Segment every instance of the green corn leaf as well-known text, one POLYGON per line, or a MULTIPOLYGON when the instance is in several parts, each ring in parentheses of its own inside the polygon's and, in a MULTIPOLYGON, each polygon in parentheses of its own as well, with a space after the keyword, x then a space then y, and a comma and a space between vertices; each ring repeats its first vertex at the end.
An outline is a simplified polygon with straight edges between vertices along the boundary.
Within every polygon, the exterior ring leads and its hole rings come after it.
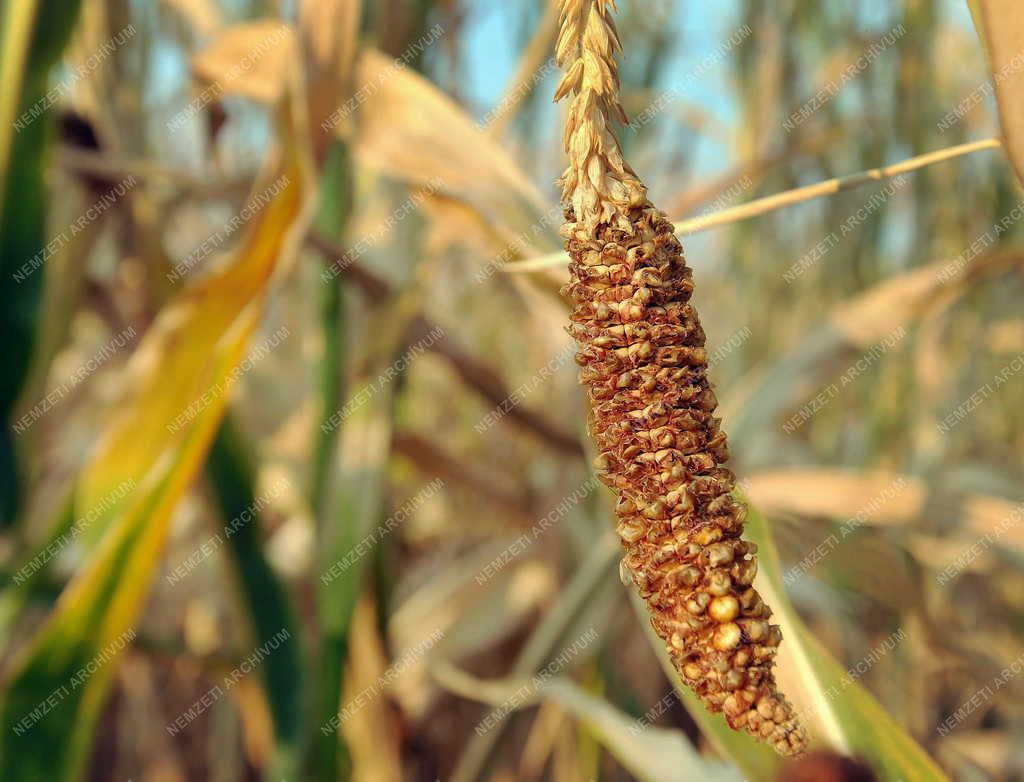
POLYGON ((256 647, 270 648, 275 637, 284 630, 291 640, 266 657, 260 667, 274 725, 276 743, 271 778, 295 778, 298 773, 306 725, 304 661, 301 646, 301 630, 285 587, 273 571, 264 553, 257 509, 261 503, 254 489, 254 479, 247 445, 232 418, 226 416, 211 449, 206 468, 228 532, 224 536, 252 628, 256 647))
POLYGON ((51 112, 36 113, 45 106, 49 73, 69 40, 81 0, 7 0, 0 11, 0 331, 5 337, 5 358, 0 374, 0 526, 12 523, 17 512, 19 489, 15 439, 11 426, 12 411, 29 372, 44 278, 43 270, 25 265, 42 256, 46 242, 46 190, 44 172, 52 119, 51 112))

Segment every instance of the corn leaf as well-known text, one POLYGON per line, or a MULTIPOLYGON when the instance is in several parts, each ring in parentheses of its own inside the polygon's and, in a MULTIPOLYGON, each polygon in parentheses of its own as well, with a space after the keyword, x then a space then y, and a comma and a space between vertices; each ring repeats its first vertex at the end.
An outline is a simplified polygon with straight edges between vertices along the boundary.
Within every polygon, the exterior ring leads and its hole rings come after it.
MULTIPOLYGON (((165 542, 169 519, 177 501, 200 469, 205 450, 214 435, 222 405, 210 405, 199 417, 180 448, 153 470, 97 550, 87 569, 64 590, 53 613, 17 666, 5 690, 0 711, 0 761, 6 769, 15 770, 17 782, 77 779, 88 755, 93 729, 102 707, 113 670, 112 660, 134 638, 133 627, 165 542)), ((240 345, 220 359, 218 369, 227 373, 233 359, 242 360, 240 345)))
POLYGON ((534 227, 551 206, 502 145, 431 82, 378 51, 366 47, 357 62, 354 97, 340 107, 329 118, 341 133, 351 112, 358 120, 353 145, 356 156, 394 177, 463 200, 512 237, 522 234, 531 239, 539 234, 534 227))
POLYGON ((1024 67, 1020 59, 1024 51, 1024 20, 1019 3, 1014 0, 970 0, 969 4, 974 22, 986 51, 992 75, 1000 121, 1002 127, 1004 145, 1019 182, 1024 186, 1024 113, 1020 110, 1024 102, 1024 88, 1019 71, 1024 67))
POLYGON ((644 782, 669 782, 680 779, 699 779, 711 782, 740 782, 740 775, 725 764, 702 758, 680 731, 640 725, 606 701, 592 695, 565 677, 542 679, 507 679, 499 681, 481 681, 446 663, 434 666, 435 676, 449 689, 463 696, 481 701, 501 710, 529 707, 543 700, 553 701, 563 708, 588 729, 635 778, 644 782))
MULTIPOLYGON (((762 516, 751 506, 744 536, 759 546, 759 572, 756 585, 767 603, 773 607, 775 621, 782 627, 784 638, 778 659, 781 688, 797 708, 813 739, 841 753, 862 758, 873 767, 883 781, 936 782, 947 779, 934 762, 883 709, 872 696, 838 665, 811 634, 785 596, 781 569, 771 536, 762 516)), ((782 765, 780 757, 745 733, 731 730, 720 715, 710 714, 693 693, 680 682, 661 641, 650 628, 648 636, 680 698, 712 744, 741 769, 748 779, 768 782, 775 779, 782 765)), ((644 604, 633 591, 634 607, 642 618, 647 613, 644 604)))
POLYGON ((95 512, 93 526, 103 533, 90 561, 63 592, 52 614, 17 662, 2 694, 0 709, 0 763, 26 781, 76 779, 87 753, 118 653, 127 645, 164 547, 173 510, 199 472, 218 427, 252 334, 259 325, 269 282, 282 257, 288 257, 302 225, 305 167, 297 150, 291 148, 283 163, 271 168, 270 180, 285 182, 279 192, 259 213, 232 263, 219 272, 187 288, 166 306, 128 365, 124 397, 90 461, 79 477, 75 498, 76 516, 89 509, 95 512), (54 752, 52 748, 68 746, 67 752, 54 752))
POLYGON ((278 647, 262 663, 260 668, 273 721, 276 743, 271 777, 293 778, 298 772, 307 714, 304 701, 306 690, 300 628, 285 587, 272 569, 264 552, 261 525, 257 519, 245 522, 258 506, 255 488, 255 479, 248 445, 229 414, 224 419, 209 454, 207 469, 224 523, 230 525, 231 534, 227 538, 228 548, 252 628, 255 646, 271 648, 278 633, 286 631, 291 641, 278 647))
MULTIPOLYGON (((238 254, 236 261, 219 273, 185 289, 165 308, 127 366, 128 404, 124 404, 103 435, 94 456, 83 473, 78 492, 79 505, 84 508, 103 508, 103 500, 129 479, 138 482, 165 452, 175 449, 193 419, 211 399, 222 399, 231 381, 213 372, 211 348, 226 340, 246 340, 256 324, 248 323, 243 332, 240 317, 249 305, 263 296, 301 206, 302 170, 295 159, 253 189, 257 193, 266 193, 272 182, 282 182, 282 190, 259 212, 258 222, 238 254)), ((105 515, 113 517, 116 506, 105 515)))
POLYGON ((935 782, 948 779, 934 762, 857 681, 855 676, 843 670, 813 636, 786 598, 778 556, 764 518, 751 507, 745 535, 759 546, 759 570, 757 586, 766 602, 773 607, 774 619, 781 626, 785 640, 780 648, 779 663, 783 689, 793 702, 813 737, 842 753, 859 757, 872 766, 884 782, 935 782))
POLYGON ((209 46, 193 58, 192 69, 198 80, 206 82, 216 95, 229 94, 242 95, 253 100, 270 105, 280 100, 287 90, 291 73, 290 65, 298 60, 298 40, 294 29, 280 20, 272 19, 260 19, 234 25, 221 30, 209 46))
POLYGON ((14 439, 10 424, 12 411, 30 370, 44 277, 43 269, 32 268, 16 277, 33 259, 44 258, 46 209, 44 166, 52 118, 46 113, 39 117, 34 113, 44 106, 50 68, 56 63, 68 40, 78 15, 79 0, 8 0, 0 10, 0 331, 5 337, 5 358, 0 374, 0 527, 14 521, 20 493, 14 439))

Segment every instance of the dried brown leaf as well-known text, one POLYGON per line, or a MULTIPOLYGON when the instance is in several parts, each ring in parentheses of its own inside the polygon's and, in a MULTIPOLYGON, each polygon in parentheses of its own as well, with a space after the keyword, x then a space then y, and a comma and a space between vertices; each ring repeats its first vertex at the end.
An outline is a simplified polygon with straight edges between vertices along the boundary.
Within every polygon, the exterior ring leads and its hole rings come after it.
POLYGON ((213 0, 165 0, 168 6, 181 15, 196 32, 204 36, 212 34, 223 26, 223 16, 220 9, 213 0))
MULTIPOLYGON (((427 80, 375 49, 364 49, 357 65, 354 101, 358 106, 358 128, 354 142, 356 154, 391 176, 463 199, 495 223, 508 223, 518 216, 514 233, 521 233, 551 206, 500 143, 491 138, 462 108, 427 80)), ((346 113, 343 106, 334 116, 346 113)))
POLYGON ((281 98, 298 62, 298 42, 294 29, 280 20, 264 19, 235 25, 222 31, 209 46, 193 58, 192 71, 218 97, 225 94, 239 95, 267 104, 275 103, 281 98))
POLYGON ((1019 182, 1024 185, 1024 85, 1020 72, 1024 67, 1024 15, 1018 0, 971 0, 972 13, 986 49, 994 84, 1000 120, 1003 132, 1004 145, 1019 182))

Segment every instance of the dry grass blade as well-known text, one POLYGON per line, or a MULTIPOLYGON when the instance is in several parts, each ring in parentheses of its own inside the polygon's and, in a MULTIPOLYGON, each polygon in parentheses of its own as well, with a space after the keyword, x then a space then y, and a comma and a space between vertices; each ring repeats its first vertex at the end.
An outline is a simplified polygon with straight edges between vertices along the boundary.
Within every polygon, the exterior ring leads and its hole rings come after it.
MULTIPOLYGON (((299 22, 300 30, 307 41, 310 52, 320 66, 334 69, 334 75, 341 85, 345 85, 351 78, 357 48, 361 6, 356 0, 311 0, 301 4, 299 22)), ((346 94, 341 89, 340 94, 346 94)))
POLYGON ((299 23, 303 41, 310 54, 309 74, 307 91, 315 157, 320 163, 324 160, 333 136, 329 128, 325 128, 323 123, 331 115, 338 103, 348 100, 352 93, 355 60, 357 52, 361 13, 361 3, 357 0, 312 0, 302 3, 299 23))
POLYGON ((988 253, 968 265, 951 260, 942 260, 889 278, 837 308, 835 313, 829 318, 829 324, 856 348, 865 348, 876 343, 899 327, 926 313, 940 294, 967 288, 978 281, 1000 274, 1024 262, 1024 254, 1014 250, 988 253))
POLYGON ((365 703, 355 704, 355 700, 363 693, 373 690, 379 680, 387 674, 388 663, 387 652, 379 632, 379 617, 373 600, 365 596, 359 602, 354 613, 350 634, 350 652, 345 673, 344 706, 352 711, 352 718, 343 723, 342 730, 348 746, 352 748, 353 776, 370 780, 401 780, 401 745, 399 732, 394 729, 394 716, 387 700, 382 698, 372 699, 365 703))
POLYGON ((223 15, 220 9, 213 0, 166 0, 168 6, 179 13, 192 27, 199 34, 205 36, 210 35, 223 26, 223 15))
POLYGON ((762 379, 728 398, 724 406, 731 420, 734 439, 747 439, 777 420, 778 416, 803 396, 812 395, 819 389, 825 375, 834 370, 838 359, 856 357, 865 349, 904 329, 930 309, 937 297, 951 291, 960 290, 1018 267, 1024 260, 1024 255, 1014 250, 993 252, 978 258, 969 266, 941 260, 888 278, 836 307, 824 323, 813 329, 790 350, 776 359, 773 365, 762 379))
POLYGON ((790 469, 755 472, 744 483, 745 490, 757 507, 769 515, 792 513, 807 516, 824 516, 834 518, 851 518, 855 516, 865 524, 902 526, 915 519, 923 509, 928 492, 921 481, 899 473, 886 471, 851 471, 820 469, 790 469), (883 498, 866 508, 864 503, 873 498, 883 498))

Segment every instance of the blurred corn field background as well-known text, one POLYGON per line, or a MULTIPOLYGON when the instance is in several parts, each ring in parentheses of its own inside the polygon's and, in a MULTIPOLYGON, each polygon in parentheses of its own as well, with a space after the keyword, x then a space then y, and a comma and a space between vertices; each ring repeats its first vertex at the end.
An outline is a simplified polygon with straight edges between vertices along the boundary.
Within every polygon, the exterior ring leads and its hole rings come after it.
POLYGON ((1010 0, 869 2, 621 0, 622 100, 632 124, 619 132, 627 156, 682 233, 738 483, 752 506, 748 532, 761 548, 760 586, 783 628, 779 681, 808 725, 816 752, 789 764, 706 713, 677 682, 642 609, 620 579, 610 493, 595 481, 561 287, 568 279, 558 231, 563 107, 552 105, 557 6, 538 0, 307 0, 290 4, 242 0, 4 0, 0 33, 0 205, 3 442, 0 451, 0 778, 7 780, 453 780, 1024 780, 1024 227, 1024 197, 1013 172, 1024 159, 1024 16, 1010 0), (837 178, 814 197, 761 199, 837 178))

